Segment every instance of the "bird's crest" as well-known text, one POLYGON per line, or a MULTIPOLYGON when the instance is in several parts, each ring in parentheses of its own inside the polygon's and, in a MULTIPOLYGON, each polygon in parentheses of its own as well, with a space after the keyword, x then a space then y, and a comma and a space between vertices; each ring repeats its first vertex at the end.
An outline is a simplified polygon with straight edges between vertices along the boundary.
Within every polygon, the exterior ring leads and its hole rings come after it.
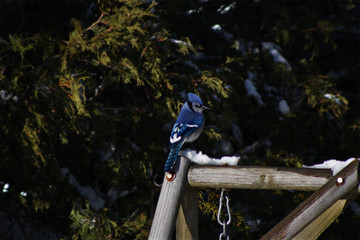
POLYGON ((202 105, 203 105, 202 101, 200 97, 193 93, 188 93, 187 98, 188 96, 188 101, 192 103, 195 102, 199 102, 201 106, 202 105))

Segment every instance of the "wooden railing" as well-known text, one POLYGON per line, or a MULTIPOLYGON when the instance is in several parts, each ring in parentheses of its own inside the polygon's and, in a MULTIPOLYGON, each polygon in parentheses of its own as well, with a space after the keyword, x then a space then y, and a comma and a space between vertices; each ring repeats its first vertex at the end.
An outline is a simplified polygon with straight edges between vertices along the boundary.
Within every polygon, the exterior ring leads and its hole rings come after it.
POLYGON ((198 215, 197 187, 216 188, 291 190, 316 191, 261 238, 262 240, 275 239, 316 239, 340 214, 347 205, 351 201, 359 195, 359 159, 355 159, 337 174, 333 177, 331 169, 301 168, 251 167, 191 166, 188 159, 181 157, 177 162, 175 167, 176 177, 173 181, 168 181, 164 178, 149 237, 153 240, 172 239, 174 229, 176 224, 176 239, 198 239, 198 215))

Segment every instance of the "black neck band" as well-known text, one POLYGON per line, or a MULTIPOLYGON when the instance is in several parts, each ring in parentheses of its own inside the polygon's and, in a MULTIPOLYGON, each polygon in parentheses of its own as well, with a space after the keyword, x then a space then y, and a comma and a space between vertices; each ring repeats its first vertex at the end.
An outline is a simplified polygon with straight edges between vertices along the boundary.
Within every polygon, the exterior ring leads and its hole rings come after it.
POLYGON ((193 106, 191 102, 189 101, 187 101, 188 105, 191 110, 191 111, 195 112, 193 108, 193 106))

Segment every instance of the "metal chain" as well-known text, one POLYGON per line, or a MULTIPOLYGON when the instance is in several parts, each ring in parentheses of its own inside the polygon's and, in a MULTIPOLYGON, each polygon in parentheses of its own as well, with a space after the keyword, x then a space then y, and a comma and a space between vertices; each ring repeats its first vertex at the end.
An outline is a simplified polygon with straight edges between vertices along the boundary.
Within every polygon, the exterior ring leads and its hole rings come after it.
POLYGON ((224 187, 223 189, 222 187, 219 203, 219 207, 217 216, 217 220, 219 224, 223 227, 223 231, 219 236, 219 240, 221 240, 224 238, 228 240, 229 240, 229 235, 226 230, 227 230, 227 226, 230 224, 231 220, 231 215, 230 211, 229 202, 228 191, 225 191, 224 187), (223 203, 224 198, 226 200, 226 204, 228 219, 229 220, 225 222, 225 218, 224 220, 221 220, 221 215, 223 203))

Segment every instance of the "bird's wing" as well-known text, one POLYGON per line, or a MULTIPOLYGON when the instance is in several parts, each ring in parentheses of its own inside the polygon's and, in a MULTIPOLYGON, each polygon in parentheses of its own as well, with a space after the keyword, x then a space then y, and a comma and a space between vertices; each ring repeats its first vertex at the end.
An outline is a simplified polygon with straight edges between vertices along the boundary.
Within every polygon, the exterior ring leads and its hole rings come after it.
POLYGON ((170 149, 177 145, 181 142, 183 142, 184 138, 194 132, 200 125, 201 127, 201 122, 199 121, 200 122, 195 122, 191 124, 183 123, 175 123, 172 130, 170 138, 170 149))

